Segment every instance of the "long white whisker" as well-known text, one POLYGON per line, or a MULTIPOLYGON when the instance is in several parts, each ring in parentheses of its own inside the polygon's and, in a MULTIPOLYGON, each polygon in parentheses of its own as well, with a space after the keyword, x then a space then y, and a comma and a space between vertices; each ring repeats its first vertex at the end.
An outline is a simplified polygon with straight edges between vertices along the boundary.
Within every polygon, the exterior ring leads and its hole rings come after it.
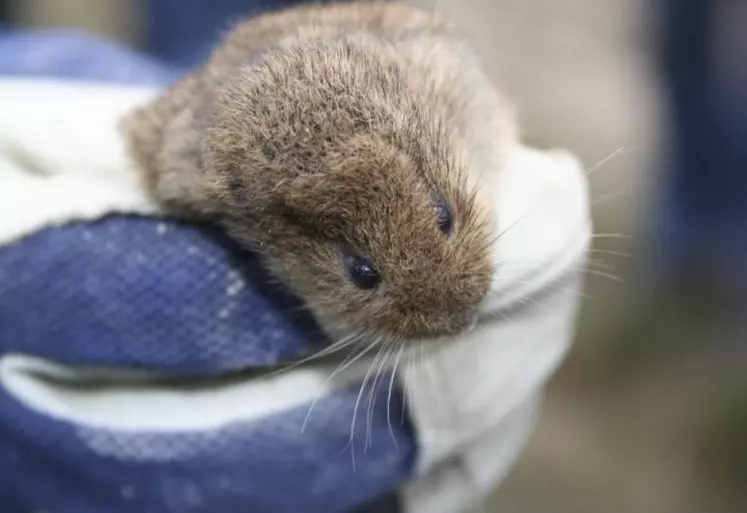
MULTIPOLYGON (((548 193, 555 192, 555 188, 551 188, 544 191, 521 215, 499 233, 490 244, 491 245, 495 244, 500 239, 513 229, 517 224, 526 218, 529 213, 531 213, 534 208, 541 203, 548 193)), ((587 178, 615 157, 633 150, 627 150, 623 147, 621 147, 616 150, 586 171, 586 176, 587 178)))
POLYGON ((424 344, 421 344, 421 356, 422 366, 426 368, 426 372, 432 389, 435 394, 437 402, 437 407, 440 411, 438 412, 442 416, 445 412, 445 402, 442 396, 440 388, 436 378, 436 373, 434 369, 432 360, 428 354, 424 344))
POLYGON ((327 384, 333 380, 335 376, 349 367, 359 360, 372 349, 376 345, 376 341, 374 341, 357 353, 352 353, 345 358, 342 363, 337 366, 330 374, 320 388, 319 392, 315 396, 311 404, 301 427, 301 433, 303 433, 305 429, 313 409, 316 403, 322 395, 327 384))
POLYGON ((621 282, 625 281, 622 278, 612 274, 601 271, 596 270, 587 268, 583 269, 578 269, 579 271, 583 271, 596 276, 603 277, 611 279, 615 281, 621 282))
POLYGON ((629 253, 612 250, 593 248, 588 251, 591 253, 595 253, 611 255, 623 257, 628 258, 632 258, 636 255, 629 253))
POLYGON ((623 154, 632 152, 636 148, 627 149, 626 151, 625 147, 620 147, 609 155, 601 160, 586 171, 586 176, 588 177, 598 170, 613 159, 623 154))
POLYGON ((628 239, 632 238, 632 235, 627 234, 613 233, 595 233, 590 235, 590 238, 594 239, 609 238, 621 238, 628 239))
POLYGON ((621 197, 626 195, 630 191, 627 189, 623 189, 620 191, 614 192, 603 196, 596 199, 590 203, 589 207, 593 208, 601 204, 621 197))
POLYGON ((616 266, 605 261, 604 260, 592 258, 588 262, 589 266, 595 266, 601 269, 614 270, 616 270, 616 266))
MULTIPOLYGON (((355 426, 357 415, 361 400, 373 368, 373 362, 369 366, 358 393, 354 407, 352 419, 351 423, 350 442, 351 454, 352 458, 353 472, 355 473, 356 469, 355 460, 355 451, 354 440, 355 426)), ((380 338, 374 341, 376 345, 380 345, 380 338)), ((377 353, 377 358, 383 348, 380 347, 377 353)))
MULTIPOLYGON (((410 380, 405 380, 405 391, 402 411, 401 412, 400 425, 404 425, 405 417, 405 411, 406 411, 409 398, 411 395, 411 388, 412 386, 410 380)), ((407 364, 408 374, 412 375, 414 368, 414 357, 412 351, 407 351, 407 364)))
POLYGON ((289 363, 278 369, 267 374, 266 377, 271 377, 288 372, 303 365, 315 360, 329 355, 342 350, 357 343, 364 335, 361 331, 357 331, 304 358, 289 363))
POLYGON ((372 441, 372 432, 373 415, 375 408, 375 395, 377 391, 377 385, 382 372, 391 355, 392 350, 391 345, 391 339, 388 339, 384 344, 382 350, 382 357, 379 362, 369 394, 367 408, 367 425, 366 444, 364 450, 365 453, 371 445, 372 441))
POLYGON ((404 347, 404 343, 398 342, 399 349, 393 366, 391 370, 391 374, 389 382, 389 386, 387 398, 387 420, 389 432, 395 447, 395 449, 399 450, 398 444, 393 429, 391 421, 391 402, 393 390, 393 387, 396 376, 398 366, 404 347))

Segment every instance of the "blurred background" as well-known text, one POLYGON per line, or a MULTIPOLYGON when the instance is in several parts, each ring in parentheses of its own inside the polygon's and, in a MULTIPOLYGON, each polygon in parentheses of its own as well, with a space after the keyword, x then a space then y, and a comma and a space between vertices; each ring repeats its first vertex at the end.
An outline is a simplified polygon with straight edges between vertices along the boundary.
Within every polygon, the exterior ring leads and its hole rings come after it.
MULTIPOLYGON (((565 147, 579 155, 589 170, 596 234, 577 339, 564 366, 552 382, 542 420, 519 465, 499 489, 486 511, 506 513, 739 513, 747 502, 747 193, 747 7, 747 2, 704 0, 439 0, 437 4, 472 33, 498 83, 519 106, 526 142, 541 147, 565 147)), ((0 0, 3 19, 25 27, 74 27, 121 40, 181 67, 199 61, 239 7, 246 12, 289 2, 96 0, 0 0)))

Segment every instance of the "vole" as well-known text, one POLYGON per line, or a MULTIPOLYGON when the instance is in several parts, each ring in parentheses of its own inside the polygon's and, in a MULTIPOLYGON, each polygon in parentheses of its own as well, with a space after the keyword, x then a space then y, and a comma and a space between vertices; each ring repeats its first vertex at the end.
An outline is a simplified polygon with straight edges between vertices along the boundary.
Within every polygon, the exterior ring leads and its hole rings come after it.
POLYGON ((450 22, 437 13, 402 2, 369 1, 310 5, 268 13, 238 24, 201 67, 125 118, 122 127, 129 150, 151 193, 167 212, 213 219, 244 247, 258 252, 270 270, 304 300, 321 323, 404 342, 457 334, 472 326, 495 272, 492 244, 497 236, 493 199, 507 151, 518 139, 513 109, 489 79, 475 50, 450 22))

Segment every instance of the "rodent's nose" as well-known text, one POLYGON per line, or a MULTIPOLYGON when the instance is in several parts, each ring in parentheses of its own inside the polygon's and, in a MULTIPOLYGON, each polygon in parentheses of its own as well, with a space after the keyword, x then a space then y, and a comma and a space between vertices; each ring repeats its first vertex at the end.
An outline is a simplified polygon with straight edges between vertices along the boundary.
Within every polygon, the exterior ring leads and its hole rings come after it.
POLYGON ((478 318, 476 314, 472 312, 466 312, 456 316, 452 323, 452 328, 451 330, 453 334, 467 333, 474 330, 478 323, 478 318))

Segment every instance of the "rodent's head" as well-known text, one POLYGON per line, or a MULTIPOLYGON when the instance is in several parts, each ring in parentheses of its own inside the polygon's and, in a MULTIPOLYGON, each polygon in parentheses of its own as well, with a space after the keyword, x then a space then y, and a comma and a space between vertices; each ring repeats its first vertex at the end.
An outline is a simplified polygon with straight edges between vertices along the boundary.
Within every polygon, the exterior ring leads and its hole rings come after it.
POLYGON ((373 58, 358 46, 341 44, 332 48, 281 51, 238 76, 218 95, 203 147, 207 193, 218 216, 234 237, 260 251, 271 270, 306 300, 314 313, 354 330, 404 340, 451 335, 470 327, 489 286, 493 272, 489 254, 491 225, 457 153, 451 149, 448 130, 400 86, 402 69, 396 59, 373 58))

